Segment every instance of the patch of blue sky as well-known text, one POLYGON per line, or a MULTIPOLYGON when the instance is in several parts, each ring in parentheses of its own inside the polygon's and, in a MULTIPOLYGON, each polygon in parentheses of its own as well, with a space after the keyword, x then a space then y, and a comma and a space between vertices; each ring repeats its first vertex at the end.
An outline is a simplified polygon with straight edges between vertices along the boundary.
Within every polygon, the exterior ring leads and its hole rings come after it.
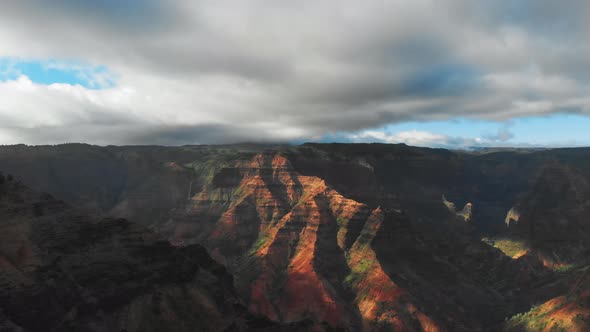
MULTIPOLYGON (((461 138, 472 139, 481 138, 486 145, 493 146, 516 146, 563 147, 590 146, 590 116, 577 114, 563 113, 550 115, 515 118, 508 121, 492 121, 457 118, 443 121, 407 122, 392 124, 370 130, 379 131, 387 135, 394 135, 398 133, 416 131, 442 135, 453 138, 461 138), (500 134, 508 131, 508 137, 502 138, 500 134)), ((366 130, 361 130, 353 133, 338 133, 326 135, 321 138, 320 142, 351 142, 350 136, 366 130)))
POLYGON ((519 118, 513 120, 513 125, 509 128, 514 135, 513 141, 517 141, 530 142, 538 145, 547 146, 590 146, 590 116, 577 114, 570 114, 564 113, 546 116, 519 118))
POLYGON ((505 122, 478 120, 460 118, 444 121, 420 122, 409 122, 389 125, 380 129, 388 133, 392 133, 415 130, 422 131, 454 137, 477 138, 488 138, 496 136, 501 130, 507 130, 513 135, 502 144, 526 144, 544 146, 570 146, 590 145, 590 116, 576 114, 561 113, 551 115, 515 118, 505 122))
POLYGON ((0 60, 0 81, 14 80, 21 76, 26 76, 33 82, 38 84, 49 85, 58 83, 62 84, 79 85, 89 89, 103 89, 113 87, 116 83, 114 75, 110 72, 106 66, 98 65, 90 65, 82 62, 76 61, 46 60, 36 60, 2 57, 0 60))

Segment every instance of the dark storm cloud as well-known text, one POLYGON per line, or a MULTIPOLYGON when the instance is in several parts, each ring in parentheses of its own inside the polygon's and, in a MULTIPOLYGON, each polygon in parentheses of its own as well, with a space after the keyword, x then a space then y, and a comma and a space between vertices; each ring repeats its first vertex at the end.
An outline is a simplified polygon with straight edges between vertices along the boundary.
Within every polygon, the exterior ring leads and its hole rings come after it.
POLYGON ((58 17, 63 13, 67 15, 76 15, 85 19, 94 19, 101 20, 110 24, 119 24, 128 27, 135 25, 144 25, 153 24, 162 18, 166 8, 163 3, 158 0, 102 0, 98 1, 90 0, 54 0, 50 1, 40 0, 21 0, 19 5, 25 8, 29 11, 35 11, 41 9, 46 15, 58 17))
POLYGON ((198 144, 223 144, 248 141, 255 143, 273 142, 277 141, 273 137, 257 136, 252 136, 252 128, 244 128, 238 125, 228 126, 230 125, 206 125, 184 126, 169 126, 141 128, 129 134, 124 141, 133 144, 179 145, 187 144, 185 142, 190 142, 198 144))
POLYGON ((481 1, 454 0, 444 1, 281 1, 255 0, 246 2, 226 1, 139 0, 123 1, 26 0, 5 2, 0 13, 0 56, 28 59, 72 59, 105 66, 117 76, 117 85, 103 91, 88 91, 75 87, 43 87, 24 80, 0 83, 0 91, 5 97, 0 103, 0 140, 20 137, 27 142, 70 140, 95 142, 169 144, 308 139, 316 139, 330 133, 356 132, 396 122, 442 120, 458 117, 500 120, 566 111, 587 114, 590 110, 590 47, 584 41, 590 30, 590 6, 584 1, 481 1), (59 128, 67 128, 71 134, 59 135, 59 128))
POLYGON ((105 145, 159 145, 172 146, 185 145, 188 141, 192 144, 226 144, 240 142, 265 143, 269 142, 276 143, 281 142, 272 137, 260 135, 253 137, 252 128, 222 125, 208 124, 189 126, 163 126, 112 124, 95 124, 91 125, 81 125, 65 130, 60 127, 18 128, 5 128, 15 139, 13 143, 25 143, 43 145, 49 142, 57 142, 72 143, 79 142, 79 137, 85 137, 96 144, 105 145))

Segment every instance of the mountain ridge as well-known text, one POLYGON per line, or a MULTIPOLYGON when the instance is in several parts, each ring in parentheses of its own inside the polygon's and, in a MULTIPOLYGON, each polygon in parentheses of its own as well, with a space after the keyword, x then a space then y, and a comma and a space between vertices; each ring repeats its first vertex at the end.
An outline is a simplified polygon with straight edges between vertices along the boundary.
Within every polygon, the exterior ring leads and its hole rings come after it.
MULTIPOLYGON (((555 224, 532 216, 530 211, 540 211, 544 197, 551 197, 555 182, 573 195, 553 212, 572 219, 571 225, 584 224, 585 209, 572 214, 570 206, 587 196, 584 188, 576 199, 581 181, 560 180, 590 173, 587 149, 542 150, 528 153, 500 152, 481 154, 466 154, 440 149, 417 148, 405 145, 361 144, 305 144, 271 149, 266 146, 112 147, 63 146, 36 153, 33 148, 19 147, 17 153, 0 149, 0 169, 8 169, 22 177, 50 163, 60 175, 56 177, 71 176, 69 182, 57 182, 48 175, 32 175, 47 188, 61 187, 81 176, 67 170, 81 168, 94 173, 88 182, 91 186, 73 188, 72 193, 90 193, 73 197, 86 206, 98 199, 111 203, 101 213, 135 218, 181 247, 200 243, 234 275, 238 294, 252 311, 280 321, 291 322, 308 319, 336 328, 355 330, 463 331, 500 329, 505 319, 565 291, 568 282, 560 268, 567 263, 586 264, 585 230, 578 235, 577 249, 562 241, 535 243, 554 232, 555 224), (531 247, 524 256, 514 259, 480 239, 489 235, 523 239, 531 247), (110 186, 108 174, 121 174, 122 186, 116 197, 108 196, 108 189, 88 190, 94 186, 110 186), (445 204, 445 198, 459 206, 469 206, 469 219, 451 212, 445 204), (558 165, 562 175, 549 177, 543 171, 549 165, 558 165), (507 215, 517 207, 520 215, 518 221, 506 224, 507 215), (532 221, 545 226, 540 233, 528 232, 532 221), (571 252, 557 261, 552 253, 571 252), (546 178, 551 185, 538 186, 546 178)), ((573 233, 568 227, 564 234, 573 233)))
POLYGON ((281 325, 249 313, 238 298, 233 287, 233 278, 223 267, 212 260, 204 248, 198 245, 176 248, 142 226, 121 219, 89 217, 46 194, 37 194, 9 176, 0 175, 0 286, 0 326, 5 331, 123 331, 195 331, 281 331, 285 330, 304 331, 311 329, 310 322, 297 322, 281 325))

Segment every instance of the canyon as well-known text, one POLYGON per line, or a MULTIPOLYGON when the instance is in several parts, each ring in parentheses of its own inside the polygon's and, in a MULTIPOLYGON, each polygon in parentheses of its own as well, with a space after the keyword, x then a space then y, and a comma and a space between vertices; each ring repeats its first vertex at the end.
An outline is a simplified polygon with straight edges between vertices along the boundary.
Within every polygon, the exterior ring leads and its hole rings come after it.
MULTIPOLYGON (((1 280, 36 280, 33 286, 65 290, 91 300, 72 300, 25 327, 19 314, 29 303, 16 303, 21 293, 10 291, 3 302, 1 314, 9 324, 33 331, 48 323, 64 331, 56 321, 93 327, 97 331, 119 328, 130 331, 163 330, 181 325, 203 330, 244 329, 379 331, 472 331, 587 330, 590 316, 588 309, 590 283, 586 273, 590 248, 590 149, 454 151, 382 144, 311 144, 295 146, 255 144, 169 147, 149 146, 102 147, 80 144, 49 146, 0 146, 0 170, 13 177, 6 192, 18 192, 2 212, 1 280), (69 278, 85 280, 87 274, 103 276, 95 280, 88 278, 81 291, 62 284, 69 278), (200 316, 206 307, 220 319, 209 321, 200 316), (148 262, 143 272, 128 262, 148 262), (159 298, 157 314, 153 314, 154 298, 159 298), (220 304, 229 300, 236 304, 229 309, 220 304), (33 194, 27 187, 52 194, 33 194), (47 278, 43 269, 58 275, 47 278), (109 298, 118 294, 126 300, 109 298)), ((21 291, 53 301, 66 295, 21 291)))

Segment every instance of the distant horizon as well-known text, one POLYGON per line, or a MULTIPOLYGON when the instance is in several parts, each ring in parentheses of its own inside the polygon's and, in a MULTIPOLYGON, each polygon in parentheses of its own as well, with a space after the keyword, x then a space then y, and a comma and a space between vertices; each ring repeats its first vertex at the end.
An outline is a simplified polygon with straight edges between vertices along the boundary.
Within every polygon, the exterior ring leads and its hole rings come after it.
POLYGON ((147 144, 106 144, 106 145, 81 142, 68 142, 48 144, 28 144, 24 143, 6 144, 0 144, 0 147, 24 146, 29 147, 50 147, 68 145, 85 145, 99 147, 164 147, 168 148, 198 146, 238 146, 242 145, 267 146, 274 147, 301 146, 309 144, 328 145, 332 144, 353 145, 402 145, 410 147, 432 149, 440 149, 452 151, 462 151, 473 152, 489 150, 542 150, 565 149, 581 149, 590 148, 590 145, 568 146, 475 146, 459 148, 436 147, 413 145, 401 142, 399 143, 375 142, 321 142, 307 141, 305 142, 246 142, 224 143, 202 143, 175 145, 147 144))

